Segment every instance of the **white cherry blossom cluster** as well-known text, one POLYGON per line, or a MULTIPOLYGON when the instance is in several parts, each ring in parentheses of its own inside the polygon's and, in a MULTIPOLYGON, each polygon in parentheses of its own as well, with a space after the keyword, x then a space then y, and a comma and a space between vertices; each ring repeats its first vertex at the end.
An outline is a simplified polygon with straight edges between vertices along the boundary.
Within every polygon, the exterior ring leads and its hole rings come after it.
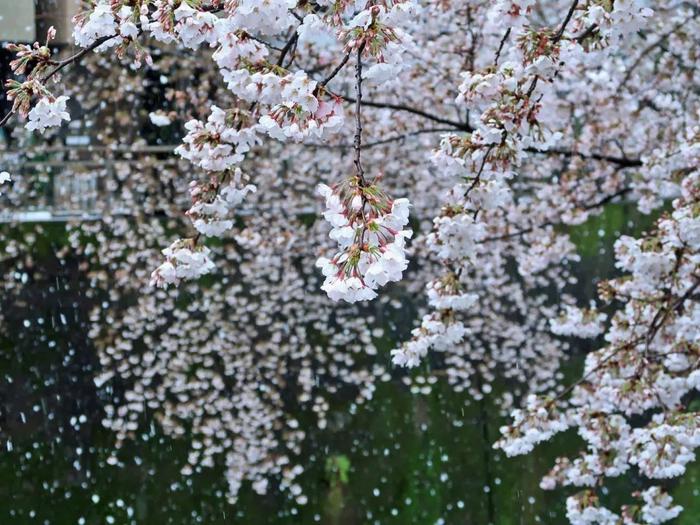
POLYGON ((236 124, 236 114, 226 111, 214 105, 206 123, 194 119, 187 122, 184 128, 189 132, 183 139, 183 143, 176 149, 176 153, 207 171, 222 172, 233 168, 244 160, 245 156, 255 144, 259 142, 255 127, 243 127, 236 124))
POLYGON ((602 334, 604 330, 604 323, 607 318, 605 314, 598 311, 593 304, 589 309, 581 309, 574 306, 565 305, 564 310, 560 316, 554 319, 549 320, 551 329, 554 334, 564 336, 574 336, 582 338, 594 338, 602 334))
POLYGON ((420 326, 412 331, 413 339, 407 342, 399 348, 391 351, 392 361, 395 365, 410 368, 418 366, 429 350, 444 351, 449 351, 462 341, 468 330, 461 322, 450 319, 441 319, 434 315, 430 315, 423 318, 420 326))
POLYGON ((230 29, 222 24, 220 28, 221 33, 218 40, 218 47, 211 57, 216 63, 228 88, 238 96, 247 100, 254 98, 256 94, 263 95, 255 89, 256 84, 260 84, 260 77, 263 73, 257 72, 251 73, 243 66, 255 64, 264 64, 269 54, 268 48, 254 39, 242 34, 237 34, 234 28, 230 29), (259 75, 258 79, 253 79, 253 75, 259 75))
POLYGON ((635 33, 645 26, 648 18, 652 17, 654 13, 650 3, 643 0, 624 0, 607 6, 604 2, 591 2, 586 12, 585 21, 591 25, 596 25, 601 36, 614 42, 619 41, 635 33))
POLYGON ((457 313, 469 311, 479 300, 479 294, 464 291, 458 277, 453 274, 447 274, 441 279, 428 283, 427 290, 430 306, 437 309, 439 313, 425 315, 421 321, 421 325, 412 331, 412 339, 399 348, 392 350, 392 360, 395 365, 410 368, 417 367, 430 350, 449 352, 462 341, 469 331, 457 317, 457 313))
POLYGON ((572 461, 567 458, 557 458, 555 465, 551 470, 541 481, 540 486, 547 491, 559 486, 594 487, 602 476, 617 477, 628 471, 630 467, 631 428, 624 417, 616 414, 610 415, 599 415, 585 419, 581 419, 578 414, 571 414, 573 424, 578 424, 578 433, 587 442, 588 450, 572 461))
POLYGON ((203 246, 196 246, 188 239, 176 241, 162 251, 166 261, 152 272, 150 285, 164 287, 170 284, 177 284, 183 280, 193 280, 213 271, 215 267, 209 256, 210 250, 203 246))
POLYGON ((619 516, 613 512, 599 504, 599 499, 594 492, 587 490, 573 496, 568 497, 566 501, 566 515, 572 525, 616 525, 619 521, 619 516))
POLYGON ((529 15, 536 2, 533 0, 497 0, 494 4, 492 8, 488 10, 487 16, 492 23, 504 24, 507 28, 518 28, 527 23, 529 15))
POLYGON ((70 115, 67 111, 66 104, 69 98, 66 96, 60 96, 55 99, 51 97, 42 97, 33 108, 29 111, 26 129, 31 131, 36 130, 42 133, 48 128, 57 127, 61 125, 63 121, 70 121, 70 115))
POLYGON ((320 139, 326 133, 335 133, 344 125, 344 111, 342 105, 338 99, 327 101, 319 101, 313 94, 317 88, 317 83, 309 79, 305 73, 299 72, 280 78, 275 75, 264 77, 260 95, 262 99, 281 101, 272 107, 270 112, 262 116, 259 122, 261 129, 267 133, 273 138, 283 141, 291 140, 299 142, 310 135, 320 139), (267 80, 273 80, 271 85, 267 80))
POLYGON ((515 409, 512 413, 512 424, 499 429, 505 438, 497 444, 508 456, 525 454, 533 450, 536 445, 549 439, 556 434, 569 428, 570 424, 566 415, 558 411, 554 403, 533 395, 528 395, 524 409, 515 409))
POLYGON ((461 290, 459 282, 454 275, 448 275, 437 281, 431 281, 427 286, 427 292, 429 304, 436 309, 448 309, 456 311, 465 311, 472 307, 478 300, 478 295, 474 293, 468 293, 461 290))
POLYGON ((278 34, 282 32, 295 22, 290 10, 296 7, 298 0, 268 0, 264 2, 260 2, 255 0, 238 0, 231 3, 232 18, 237 25, 241 27, 245 27, 251 31, 271 35, 278 34))
POLYGON ((572 525, 659 525, 675 518, 682 512, 682 506, 674 505, 671 496, 658 486, 653 486, 634 495, 641 500, 642 504, 623 506, 621 516, 600 505, 598 496, 591 490, 586 490, 567 498, 567 517, 572 525))
POLYGON ((175 24, 173 29, 179 40, 184 46, 191 49, 195 49, 204 43, 212 45, 217 41, 217 34, 216 30, 218 18, 214 13, 204 12, 193 8, 184 0, 173 13, 175 24))
POLYGON ((321 270, 325 278, 322 288, 332 300, 352 302, 370 300, 377 296, 376 290, 390 282, 399 281, 408 265, 405 252, 405 241, 412 236, 412 230, 403 228, 408 224, 410 203, 407 199, 392 199, 383 193, 376 184, 368 185, 359 180, 345 183, 334 189, 322 184, 317 187, 317 192, 325 199, 326 209, 323 216, 331 225, 330 238, 337 242, 339 250, 332 258, 320 257, 316 264, 321 270))
POLYGON ((193 203, 187 214, 196 230, 207 237, 217 237, 233 228, 235 211, 249 193, 255 193, 257 189, 255 185, 247 184, 241 187, 243 178, 240 170, 236 170, 230 184, 219 190, 219 180, 215 177, 211 182, 203 184, 192 181, 190 185, 190 193, 193 203))
POLYGON ((113 36, 117 30, 117 26, 114 14, 109 0, 98 0, 90 12, 85 14, 78 19, 73 33, 75 44, 82 47, 86 47, 92 44, 101 38, 113 36))
POLYGON ((700 446, 700 417, 689 414, 673 418, 667 422, 661 417, 656 416, 654 422, 644 428, 636 428, 632 435, 630 463, 635 464, 644 475, 650 478, 660 479, 677 477, 685 473, 687 463, 695 460, 694 450, 700 446))
POLYGON ((675 518, 681 513, 682 509, 681 505, 673 505, 673 498, 660 487, 656 486, 652 486, 639 494, 644 503, 640 510, 634 509, 636 511, 641 513, 641 522, 653 525, 664 523, 675 518))
POLYGON ((71 121, 70 115, 67 110, 67 103, 69 96, 54 96, 47 87, 47 81, 60 70, 61 64, 53 59, 50 43, 56 36, 56 30, 53 26, 48 29, 45 46, 36 42, 31 46, 24 44, 7 44, 7 49, 11 52, 16 54, 16 58, 10 62, 10 68, 16 75, 25 77, 23 82, 16 80, 10 79, 5 82, 7 100, 12 102, 12 110, 9 116, 16 111, 27 120, 24 128, 31 131, 38 131, 43 134, 50 128, 58 128, 66 121, 71 121))

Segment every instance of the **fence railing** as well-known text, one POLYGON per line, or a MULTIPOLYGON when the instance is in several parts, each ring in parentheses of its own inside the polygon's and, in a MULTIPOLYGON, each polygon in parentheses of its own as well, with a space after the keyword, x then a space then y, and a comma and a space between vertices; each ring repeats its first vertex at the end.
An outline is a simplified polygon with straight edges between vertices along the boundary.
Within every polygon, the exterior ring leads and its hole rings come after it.
POLYGON ((113 196, 106 182, 116 178, 116 167, 120 164, 138 162, 140 157, 147 154, 172 153, 176 146, 172 145, 144 146, 62 146, 20 151, 0 151, 0 168, 11 173, 13 181, 11 188, 0 188, 4 194, 0 201, 0 223, 21 222, 62 222, 72 220, 98 220, 106 213, 124 214, 129 212, 122 204, 113 201, 113 196))
MULTIPOLYGON (((90 221, 99 220, 106 216, 128 216, 134 214, 134 201, 124 202, 109 186, 119 179, 117 171, 124 164, 141 162, 143 154, 172 154, 176 145, 158 145, 154 146, 117 146, 113 147, 91 146, 62 146, 20 151, 0 151, 0 170, 10 171, 13 181, 10 189, 0 187, 0 223, 90 221)), ((287 214, 297 216, 315 214, 318 210, 312 206, 302 206, 297 209, 286 209, 287 214)), ((242 217, 260 213, 266 210, 254 204, 249 207, 236 210, 236 215, 242 217)), ((185 167, 190 165, 173 154, 163 161, 169 164, 183 162, 185 167)), ((189 205, 183 189, 183 210, 189 205)), ((191 175, 191 170, 183 170, 183 176, 191 175)))

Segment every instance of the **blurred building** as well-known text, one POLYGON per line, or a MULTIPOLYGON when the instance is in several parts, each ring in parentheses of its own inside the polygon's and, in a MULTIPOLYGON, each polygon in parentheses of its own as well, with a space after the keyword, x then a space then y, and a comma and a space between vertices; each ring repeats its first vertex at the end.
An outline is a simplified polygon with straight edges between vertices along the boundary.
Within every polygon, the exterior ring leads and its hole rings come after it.
POLYGON ((54 43, 58 45, 72 45, 71 32, 71 19, 79 11, 81 0, 0 0, 0 42, 21 42, 30 43, 36 40, 43 42, 47 31, 50 26, 54 26, 57 30, 57 37, 54 43))
POLYGON ((36 4, 31 0, 0 0, 0 40, 4 42, 12 42, 16 41, 23 42, 32 42, 35 40, 37 20, 36 19, 36 4))

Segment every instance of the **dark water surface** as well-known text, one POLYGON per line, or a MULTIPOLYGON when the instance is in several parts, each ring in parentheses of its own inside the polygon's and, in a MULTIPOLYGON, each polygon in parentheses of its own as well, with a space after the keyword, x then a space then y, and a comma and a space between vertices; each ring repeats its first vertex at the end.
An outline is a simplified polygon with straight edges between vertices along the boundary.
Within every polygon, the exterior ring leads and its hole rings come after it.
MULTIPOLYGON (((0 525, 9 524, 288 524, 497 524, 502 525, 565 524, 564 503, 567 491, 544 492, 538 486, 540 477, 550 469, 557 454, 575 454, 583 444, 575 433, 567 433, 523 458, 510 459, 490 448, 503 421, 489 398, 477 402, 439 382, 428 395, 412 395, 398 378, 379 385, 372 402, 359 407, 337 395, 325 430, 318 430, 307 413, 297 415, 307 433, 300 462, 306 468, 299 481, 309 502, 302 506, 275 489, 260 497, 245 483, 235 506, 226 502, 226 484, 223 465, 202 469, 187 479, 179 473, 187 458, 188 439, 176 440, 163 435, 155 421, 145 418, 137 440, 128 443, 118 456, 123 463, 115 467, 106 463, 113 450, 114 435, 101 425, 102 409, 111 392, 96 389, 93 379, 100 366, 87 333, 90 300, 85 297, 89 285, 75 260, 60 264, 52 252, 37 248, 35 263, 42 271, 35 276, 4 274, 4 278, 25 281, 18 296, 2 298, 3 325, 0 358, 0 525)), ((588 284, 593 276, 613 272, 609 254, 598 253, 616 212, 611 217, 601 219, 580 232, 576 240, 586 260, 581 281, 588 284)), ((687 508, 677 523, 691 525, 700 524, 700 468, 694 462, 684 480, 667 485, 677 502, 687 508)), ((639 483, 633 473, 608 485, 610 509, 618 510, 639 483)), ((567 364, 566 377, 574 377, 582 364, 580 354, 567 364)), ((593 285, 584 284, 581 297, 593 297, 593 285)))

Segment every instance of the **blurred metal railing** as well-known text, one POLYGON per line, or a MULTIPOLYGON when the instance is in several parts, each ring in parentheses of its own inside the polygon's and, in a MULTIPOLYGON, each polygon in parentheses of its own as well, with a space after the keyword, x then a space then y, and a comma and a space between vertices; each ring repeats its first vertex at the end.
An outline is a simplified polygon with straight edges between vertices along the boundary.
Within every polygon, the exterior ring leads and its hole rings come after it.
MULTIPOLYGON (((172 153, 176 145, 145 146, 116 146, 112 147, 92 146, 69 146, 49 147, 19 151, 0 151, 0 167, 10 173, 13 181, 10 188, 0 188, 3 195, 0 199, 0 223, 17 222, 62 222, 72 220, 97 220, 107 212, 111 214, 125 214, 124 207, 113 201, 112 192, 107 187, 107 181, 116 180, 116 165, 139 162, 139 157, 146 154, 172 153)), ((172 157, 172 162, 177 162, 176 157, 172 157)))
MULTIPOLYGON (((0 151, 0 169, 10 172, 13 180, 11 189, 0 187, 0 223, 89 221, 101 219, 106 216, 128 216, 134 214, 139 205, 134 206, 134 201, 124 201, 115 196, 116 192, 110 186, 120 179, 118 172, 120 165, 140 162, 145 154, 172 154, 177 145, 159 145, 155 146, 116 146, 112 147, 78 146, 47 147, 34 150, 14 151, 0 151)), ((318 211, 312 204, 284 210, 291 216, 315 215, 318 211)), ((252 204, 246 208, 236 209, 236 216, 243 217, 257 214, 266 211, 264 206, 252 204)), ((183 162, 182 172, 184 176, 195 177, 189 163, 173 155, 161 160, 166 163, 183 162)), ((182 198, 182 211, 186 210, 189 202, 186 190, 187 179, 183 185, 182 198)))

